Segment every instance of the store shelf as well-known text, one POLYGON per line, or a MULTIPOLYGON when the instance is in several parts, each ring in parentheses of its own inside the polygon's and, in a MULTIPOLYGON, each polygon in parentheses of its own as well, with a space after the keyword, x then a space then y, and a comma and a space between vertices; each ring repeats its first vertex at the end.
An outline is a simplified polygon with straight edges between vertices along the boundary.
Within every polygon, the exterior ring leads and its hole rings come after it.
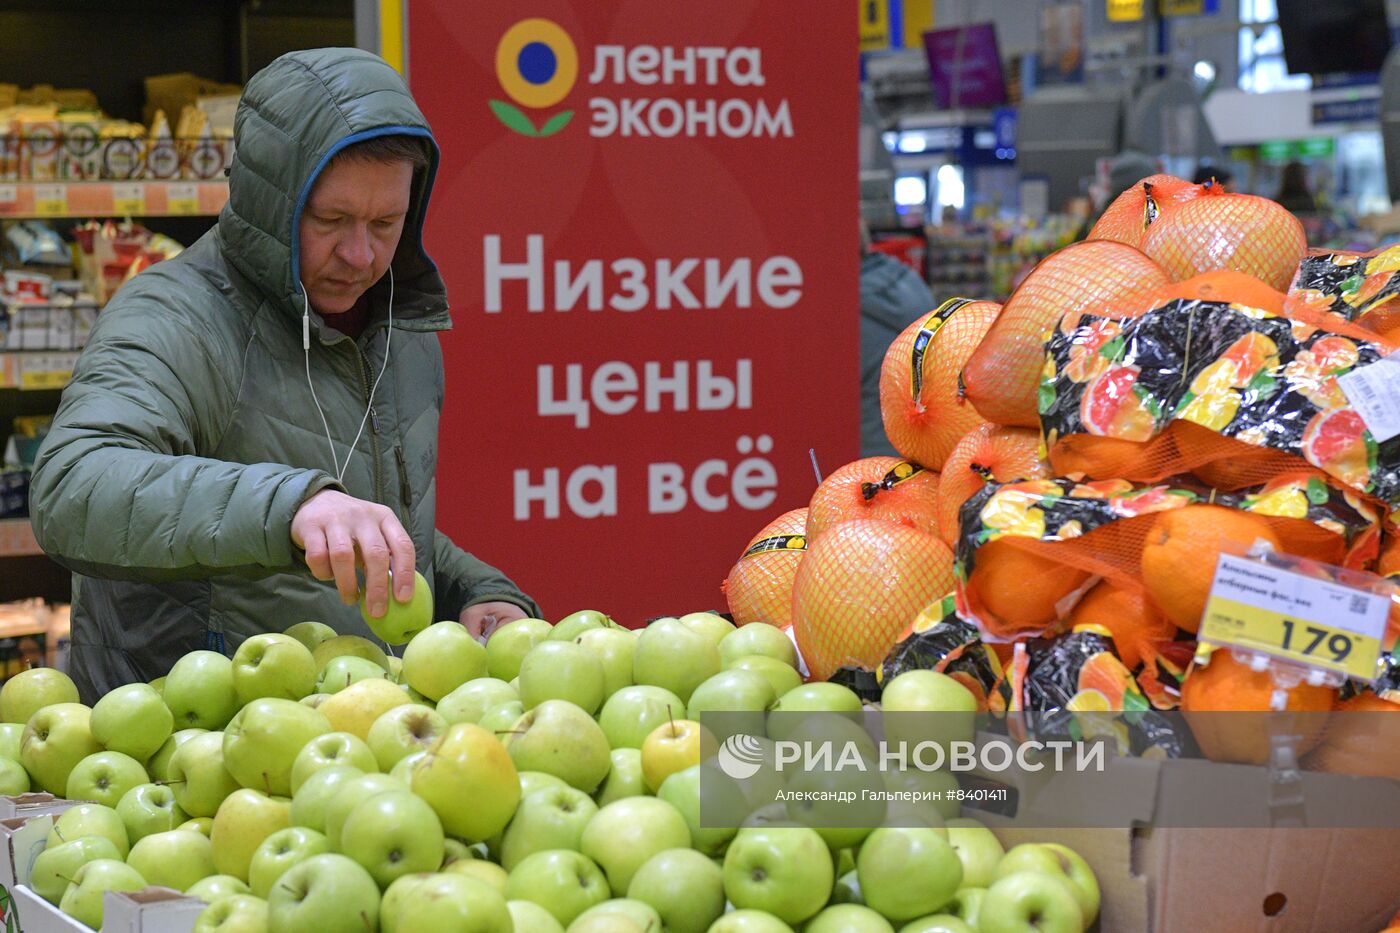
POLYGON ((13 518, 11 519, 0 519, 0 558, 9 557, 19 557, 40 555, 44 553, 37 543, 29 518, 13 518))
POLYGON ((216 216, 228 198, 228 183, 223 180, 210 181, 82 181, 46 183, 38 182, 0 182, 0 218, 24 219, 140 216, 149 217, 172 216, 216 216))
POLYGON ((79 351, 0 351, 0 389, 41 390, 62 389, 70 379, 79 355, 79 351))

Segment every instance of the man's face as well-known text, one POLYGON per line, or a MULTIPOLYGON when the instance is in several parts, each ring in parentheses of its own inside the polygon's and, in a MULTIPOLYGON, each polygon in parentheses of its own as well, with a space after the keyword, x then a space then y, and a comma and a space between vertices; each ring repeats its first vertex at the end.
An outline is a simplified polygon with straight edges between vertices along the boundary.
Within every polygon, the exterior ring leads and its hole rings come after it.
POLYGON ((384 162, 353 159, 335 159, 323 170, 314 185, 300 220, 300 275, 313 309, 324 315, 344 313, 386 272, 398 247, 410 201, 412 165, 406 161, 384 162))

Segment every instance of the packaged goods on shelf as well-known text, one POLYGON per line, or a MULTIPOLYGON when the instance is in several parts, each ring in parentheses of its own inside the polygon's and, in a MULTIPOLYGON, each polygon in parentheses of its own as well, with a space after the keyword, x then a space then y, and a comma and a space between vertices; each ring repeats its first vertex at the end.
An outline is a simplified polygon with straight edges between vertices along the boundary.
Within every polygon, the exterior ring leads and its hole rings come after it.
POLYGON ((178 255, 183 247, 169 237, 154 233, 139 224, 127 222, 119 223, 109 220, 104 222, 91 221, 74 228, 74 236, 77 243, 79 278, 86 290, 97 298, 99 304, 105 304, 122 284, 155 263, 178 255))

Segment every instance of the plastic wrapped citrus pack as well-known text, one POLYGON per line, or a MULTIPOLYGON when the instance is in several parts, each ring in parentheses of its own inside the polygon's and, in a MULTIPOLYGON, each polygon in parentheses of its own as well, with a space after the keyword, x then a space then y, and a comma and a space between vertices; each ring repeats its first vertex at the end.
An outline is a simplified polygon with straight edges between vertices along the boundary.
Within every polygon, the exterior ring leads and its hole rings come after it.
POLYGON ((1400 334, 1400 302, 1393 300, 1400 296, 1400 245, 1367 253, 1341 252, 1314 250, 1301 262, 1287 294, 1292 307, 1331 313, 1393 339, 1400 334))
POLYGON ((977 627, 959 618, 956 613, 956 597, 951 594, 922 611, 912 624, 898 639, 876 673, 877 681, 882 684, 907 671, 925 669, 947 674, 960 682, 977 700, 979 711, 997 713, 1005 712, 1010 702, 1010 690, 999 655, 984 642, 977 627))

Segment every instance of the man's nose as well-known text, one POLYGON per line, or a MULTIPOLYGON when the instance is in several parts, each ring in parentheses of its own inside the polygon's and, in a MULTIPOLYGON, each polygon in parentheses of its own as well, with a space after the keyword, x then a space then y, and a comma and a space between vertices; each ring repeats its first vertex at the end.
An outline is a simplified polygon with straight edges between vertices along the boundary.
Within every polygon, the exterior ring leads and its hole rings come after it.
POLYGON ((337 251, 341 259, 349 265, 356 269, 363 269, 371 266, 374 258, 369 231, 365 228, 355 228, 345 234, 339 242, 337 251))

